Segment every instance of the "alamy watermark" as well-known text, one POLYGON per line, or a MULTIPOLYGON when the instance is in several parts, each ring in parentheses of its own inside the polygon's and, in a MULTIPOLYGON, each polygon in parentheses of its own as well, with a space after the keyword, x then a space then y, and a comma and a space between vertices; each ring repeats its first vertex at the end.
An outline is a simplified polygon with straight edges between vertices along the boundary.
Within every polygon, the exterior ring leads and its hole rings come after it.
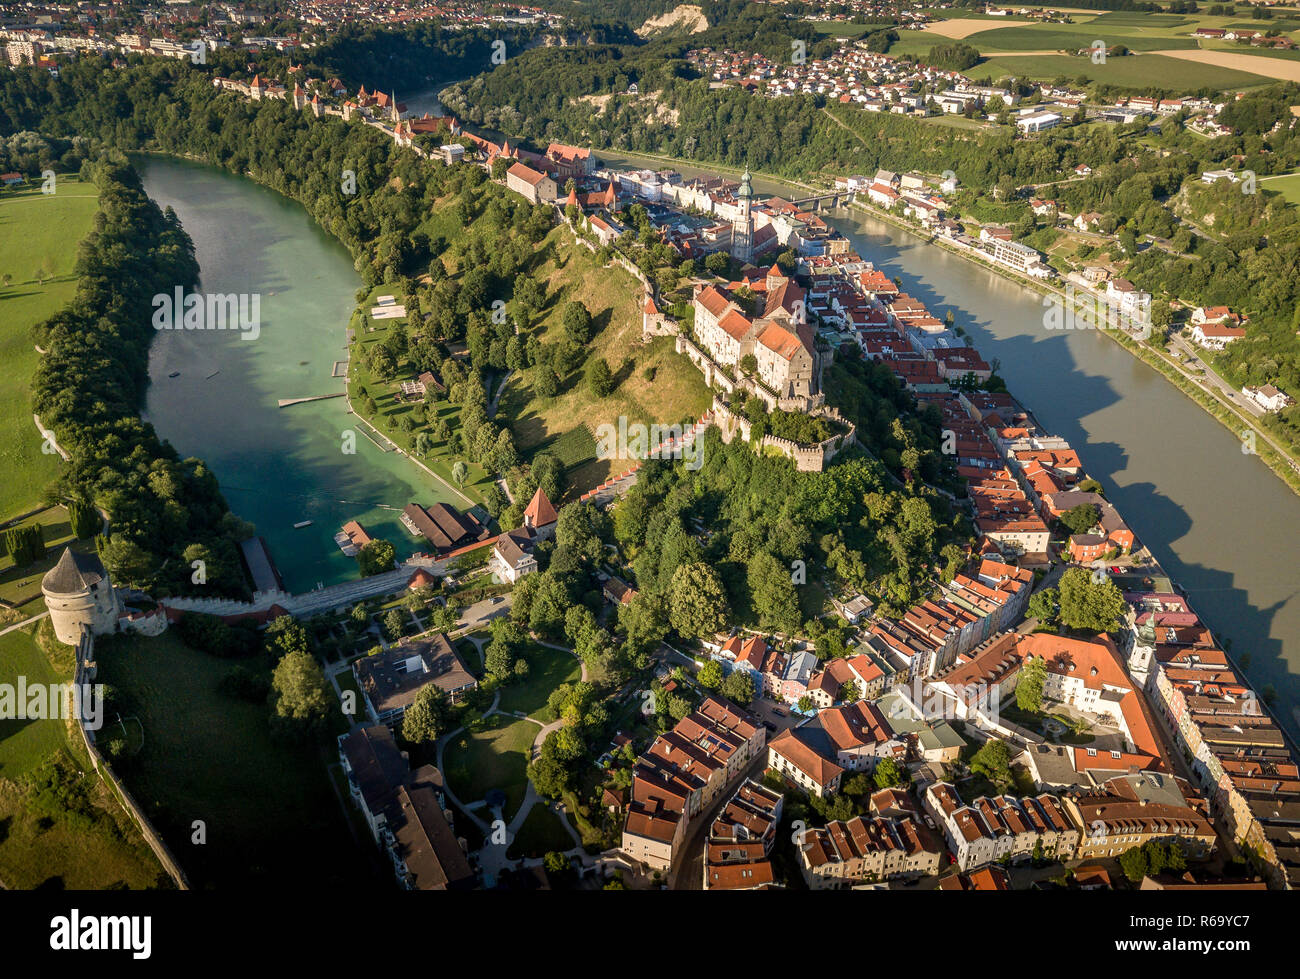
POLYGON ((88 730, 97 731, 104 725, 104 684, 42 683, 38 682, 28 683, 26 676, 19 675, 16 683, 0 683, 0 720, 59 720, 76 719, 88 730))
POLYGON ((702 465, 701 451, 691 429, 679 424, 663 425, 656 423, 648 426, 639 422, 629 423, 626 416, 620 416, 617 425, 605 422, 596 428, 597 449, 596 454, 598 460, 621 460, 674 459, 683 461, 687 470, 698 470, 702 465))
POLYGON ((1063 299, 1056 295, 1044 295, 1042 302, 1044 308, 1043 323, 1046 330, 1120 330, 1144 340, 1150 337, 1152 329, 1149 317, 1149 300, 1133 303, 1133 311, 1088 291, 1079 291, 1072 285, 1066 285, 1063 299))
POLYGON ((187 293, 178 285, 172 294, 163 293, 155 295, 152 300, 154 311, 152 322, 156 330, 239 330, 244 337, 256 340, 260 333, 260 294, 187 293))

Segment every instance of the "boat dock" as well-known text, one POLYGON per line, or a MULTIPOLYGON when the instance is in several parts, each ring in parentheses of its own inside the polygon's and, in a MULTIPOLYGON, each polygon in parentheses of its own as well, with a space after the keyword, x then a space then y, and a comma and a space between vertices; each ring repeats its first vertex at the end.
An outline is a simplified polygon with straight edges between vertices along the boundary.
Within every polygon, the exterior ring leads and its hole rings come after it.
POLYGON ((331 394, 285 399, 280 399, 277 403, 278 408, 282 408, 297 404, 337 398, 345 396, 345 392, 340 392, 331 394))

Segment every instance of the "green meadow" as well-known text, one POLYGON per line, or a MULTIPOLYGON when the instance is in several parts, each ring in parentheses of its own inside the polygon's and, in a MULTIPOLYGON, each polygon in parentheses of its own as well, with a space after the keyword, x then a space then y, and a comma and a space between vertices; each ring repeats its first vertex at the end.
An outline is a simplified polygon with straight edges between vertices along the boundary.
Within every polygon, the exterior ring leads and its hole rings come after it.
POLYGON ((42 452, 42 441, 33 423, 30 402, 30 381, 39 359, 30 330, 69 303, 76 293, 75 264, 78 243, 91 229, 97 205, 97 188, 72 177, 59 177, 54 195, 42 194, 38 186, 0 191, 0 450, 0 470, 7 476, 0 484, 0 520, 27 511, 40 502, 42 489, 57 476, 61 463, 56 455, 42 452))

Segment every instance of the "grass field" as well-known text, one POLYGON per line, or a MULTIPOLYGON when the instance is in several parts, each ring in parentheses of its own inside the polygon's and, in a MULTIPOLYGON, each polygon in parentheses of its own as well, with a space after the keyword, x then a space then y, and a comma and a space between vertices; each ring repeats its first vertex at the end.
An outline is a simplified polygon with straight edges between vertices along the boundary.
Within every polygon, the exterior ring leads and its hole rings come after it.
POLYGON ((1058 55, 1037 55, 994 57, 966 71, 970 78, 996 80, 1007 76, 1048 80, 1060 77, 1075 80, 1082 78, 1119 87, 1146 89, 1153 87, 1178 90, 1246 88, 1266 84, 1270 80, 1259 75, 1157 55, 1149 54, 1109 58, 1105 64, 1094 65, 1087 58, 1058 55))
POLYGON ((1286 176, 1261 178, 1258 183, 1261 189, 1278 193, 1285 199, 1293 204, 1300 206, 1300 173, 1293 173, 1286 176))
POLYGON ((444 774, 456 795, 467 804, 483 799, 490 789, 500 789, 506 794, 503 816, 509 822, 521 804, 527 787, 526 768, 531 756, 531 748, 539 729, 535 723, 495 713, 484 720, 482 730, 472 734, 466 731, 456 735, 444 749, 444 774))
POLYGON ((62 308, 74 297, 76 286, 74 268, 78 243, 90 231, 97 204, 97 188, 72 177, 60 177, 55 195, 45 195, 38 187, 0 192, 0 366, 0 470, 7 476, 0 484, 0 519, 22 513, 39 502, 42 489, 59 474, 58 456, 45 453, 31 416, 30 381, 39 359, 31 337, 31 328, 62 308))
MULTIPOLYGON (((564 333, 561 325, 564 303, 577 299, 587 307, 599 331, 588 346, 588 355, 604 357, 614 375, 617 387, 606 398, 596 398, 586 386, 581 370, 562 380, 560 392, 546 399, 533 391, 534 368, 513 375, 501 399, 500 418, 509 419, 522 458, 564 443, 566 434, 581 426, 593 434, 601 423, 617 424, 621 415, 630 423, 671 424, 700 417, 712 400, 701 376, 685 356, 674 352, 672 338, 658 338, 648 343, 641 342, 640 284, 621 268, 598 268, 594 255, 581 246, 569 242, 567 229, 552 230, 556 256, 536 273, 545 282, 548 296, 562 293, 565 301, 552 303, 533 330, 544 343, 558 342, 564 333)), ((627 468, 631 460, 594 460, 594 442, 587 459, 568 471, 570 497, 598 484, 618 467, 627 468)))
POLYGON ((1094 22, 1080 25, 1050 25, 1002 28, 969 35, 964 41, 986 54, 999 51, 1030 51, 1061 50, 1072 52, 1089 47, 1094 40, 1101 39, 1109 46, 1121 44, 1138 51, 1185 48, 1195 48, 1197 44, 1195 38, 1171 36, 1163 33, 1135 33, 1109 31, 1094 22))
POLYGON ((353 839, 326 768, 332 754, 327 748, 289 746, 272 738, 266 706, 229 698, 218 691, 218 683, 236 664, 190 649, 170 632, 158 637, 114 636, 99 640, 97 652, 101 681, 116 686, 139 717, 144 730, 144 749, 121 772, 126 785, 166 840, 196 888, 335 888, 374 880, 368 855, 353 839), (196 819, 206 828, 206 843, 192 842, 196 819))
POLYGON ((521 857, 539 858, 549 851, 563 852, 573 848, 576 844, 564 827, 559 816, 544 804, 538 803, 529 811, 507 851, 507 856, 513 860, 521 857))
POLYGON ((6 554, 0 560, 0 618, 7 617, 15 621, 42 612, 45 606, 40 589, 41 577, 57 562, 66 544, 73 544, 76 551, 93 551, 93 541, 74 541, 66 508, 59 506, 43 510, 13 524, 14 527, 42 524, 46 551, 44 557, 29 565, 20 568, 14 566, 13 558, 6 554))
POLYGON ((923 57, 934 44, 953 37, 977 48, 986 60, 966 73, 972 77, 994 79, 1010 75, 1039 79, 1086 77, 1091 80, 1128 88, 1197 89, 1209 87, 1226 90, 1261 85, 1270 80, 1290 78, 1289 63, 1300 58, 1295 52, 1267 51, 1230 41, 1197 39, 1191 35, 1198 27, 1230 28, 1257 31, 1276 29, 1296 39, 1295 24, 1281 17, 1272 21, 1241 21, 1241 16, 1167 15, 1120 11, 1100 13, 1074 11, 1071 23, 1026 23, 993 18, 956 20, 930 26, 925 32, 904 32, 889 53, 923 57), (1113 56, 1106 65, 1095 65, 1073 53, 1090 47, 1095 40, 1103 40, 1108 46, 1123 45, 1135 52, 1187 52, 1184 58, 1147 55, 1157 60, 1113 56), (1250 60, 1254 54, 1265 60, 1250 60))
MULTIPOLYGON (((67 723, 58 719, 0 719, 0 881, 12 889, 28 889, 40 887, 83 889, 168 887, 170 882, 137 830, 103 781, 93 771, 83 747, 69 739, 67 723), (26 780, 49 762, 55 765, 85 799, 79 812, 38 800, 26 780)), ((68 682, 73 664, 65 647, 49 646, 49 654, 36 639, 37 625, 0 635, 0 684, 16 687, 21 676, 28 685, 68 682)), ((48 622, 41 623, 48 644, 48 622)))
MULTIPOLYGON (((0 778, 14 780, 30 773, 68 743, 64 723, 59 720, 0 719, 0 778)), ((65 678, 59 676, 48 658, 33 638, 32 626, 0 635, 0 684, 13 687, 24 676, 28 685, 63 682, 65 678)))
POLYGON ((508 712, 521 712, 547 723, 557 718, 547 707, 547 699, 552 691, 565 682, 577 682, 581 676, 581 664, 571 653, 528 642, 523 654, 529 664, 529 674, 525 683, 508 685, 501 688, 500 710, 508 712))

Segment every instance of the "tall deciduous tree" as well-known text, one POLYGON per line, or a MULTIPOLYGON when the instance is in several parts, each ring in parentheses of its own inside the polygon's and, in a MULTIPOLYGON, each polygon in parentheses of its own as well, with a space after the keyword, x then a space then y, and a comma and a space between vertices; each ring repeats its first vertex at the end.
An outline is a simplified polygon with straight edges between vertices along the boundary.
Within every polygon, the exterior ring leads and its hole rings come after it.
POLYGON ((669 587, 669 622, 676 631, 685 637, 700 638, 717 632, 724 627, 729 609, 723 585, 716 572, 702 561, 679 566, 674 572, 669 587))

